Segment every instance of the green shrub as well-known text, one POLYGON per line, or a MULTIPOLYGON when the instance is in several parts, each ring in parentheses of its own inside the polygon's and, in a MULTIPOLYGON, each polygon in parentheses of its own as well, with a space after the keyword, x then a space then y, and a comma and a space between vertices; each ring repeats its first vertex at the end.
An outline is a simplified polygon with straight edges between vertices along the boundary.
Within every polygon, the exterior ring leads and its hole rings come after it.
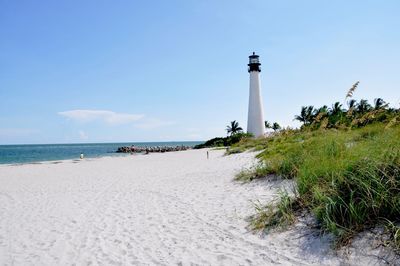
POLYGON ((263 178, 272 173, 270 172, 269 168, 266 165, 261 162, 255 165, 248 169, 245 169, 241 171, 235 176, 235 180, 238 181, 247 182, 251 181, 255 179, 263 178))
MULTIPOLYGON (((302 202, 301 207, 313 213, 320 225, 322 230, 334 233, 337 237, 338 242, 342 243, 356 233, 387 221, 397 225, 400 221, 400 126, 395 124, 390 127, 383 123, 377 123, 361 128, 338 130, 334 129, 309 131, 301 130, 283 135, 279 134, 261 141, 255 140, 237 144, 246 147, 264 146, 265 150, 257 156, 263 163, 262 169, 264 174, 275 174, 287 178, 295 178, 298 198, 292 199, 296 202, 302 202)), ((287 216, 290 222, 293 218, 276 211, 277 204, 266 208, 258 217, 264 221, 265 226, 274 225, 276 221, 282 222, 287 216)), ((249 181, 257 177, 256 170, 242 172, 240 179, 249 181)), ((400 242, 399 231, 393 237, 393 241, 400 242)), ((282 197, 278 204, 284 204, 282 197)), ((258 220, 257 225, 263 224, 258 220)))
POLYGON ((297 198, 292 197, 285 191, 280 192, 278 201, 269 204, 265 206, 259 203, 259 202, 255 204, 256 214, 251 218, 250 222, 250 226, 252 230, 257 230, 268 231, 275 228, 284 228, 288 226, 293 224, 296 220, 296 213, 300 208, 300 203, 297 198))
POLYGON ((194 146, 194 149, 208 148, 219 147, 230 146, 239 142, 242 140, 248 139, 252 137, 252 135, 248 133, 237 133, 230 136, 222 138, 220 137, 214 138, 209 140, 204 143, 194 146))

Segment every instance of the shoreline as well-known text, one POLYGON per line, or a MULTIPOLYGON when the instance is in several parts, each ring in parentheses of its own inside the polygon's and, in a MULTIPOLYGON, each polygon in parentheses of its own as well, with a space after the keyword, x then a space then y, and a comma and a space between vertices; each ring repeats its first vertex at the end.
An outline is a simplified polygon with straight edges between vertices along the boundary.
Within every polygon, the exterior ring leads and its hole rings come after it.
MULTIPOLYGON (((54 164, 70 162, 72 163, 75 162, 81 162, 89 160, 105 158, 111 157, 110 158, 126 157, 132 155, 140 155, 138 154, 128 154, 118 153, 120 154, 110 155, 103 155, 92 157, 86 157, 80 160, 79 155, 78 155, 76 159, 56 159, 52 160, 36 161, 27 162, 15 163, 0 163, 0 167, 5 166, 16 166, 29 165, 48 164, 54 164)), ((113 154, 115 153, 110 153, 113 154)))
POLYGON ((177 141, 175 142, 131 142, 125 143, 121 142, 115 143, 93 143, 71 144, 35 144, 13 145, 0 145, 0 165, 9 164, 19 164, 52 161, 71 160, 78 159, 82 152, 86 158, 96 158, 106 156, 118 156, 117 151, 120 146, 139 147, 137 148, 146 147, 170 147, 180 146, 193 147, 200 142, 194 141, 177 141))
MULTIPOLYGON (((76 159, 59 159, 40 161, 25 162, 19 163, 0 163, 0 167, 5 166, 17 166, 28 165, 49 164, 55 164, 64 163, 68 162, 73 163, 88 161, 104 158, 114 158, 134 156, 138 156, 154 154, 155 153, 144 154, 146 153, 132 153, 114 152, 110 152, 110 155, 102 155, 90 157, 86 157, 86 156, 82 159, 80 159, 78 155, 76 159)), ((181 151, 173 151, 163 152, 164 154, 167 153, 183 152, 188 150, 183 150, 181 151)), ((213 148, 203 148, 197 150, 204 150, 208 149, 210 150, 213 148)))

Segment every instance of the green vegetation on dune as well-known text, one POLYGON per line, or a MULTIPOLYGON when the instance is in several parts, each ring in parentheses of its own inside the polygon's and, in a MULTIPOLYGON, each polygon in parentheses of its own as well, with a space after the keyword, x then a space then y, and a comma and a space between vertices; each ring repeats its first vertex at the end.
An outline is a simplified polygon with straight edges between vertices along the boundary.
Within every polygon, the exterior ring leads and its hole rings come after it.
POLYGON ((256 215, 251 220, 250 225, 253 230, 261 230, 265 231, 277 227, 283 228, 290 225, 296 221, 295 213, 301 208, 300 203, 296 198, 292 197, 285 191, 280 193, 279 200, 275 203, 264 206, 259 203, 255 205, 256 215))
MULTIPOLYGON (((194 149, 209 148, 225 147, 230 146, 237 143, 243 139, 251 138, 251 134, 245 133, 237 133, 227 137, 217 137, 209 140, 204 143, 194 146, 194 149)), ((234 153, 234 151, 231 152, 234 153)))
POLYGON ((366 112, 362 108, 349 118, 348 111, 344 110, 333 112, 335 104, 331 110, 326 110, 325 126, 321 126, 322 123, 305 119, 303 128, 297 130, 287 129, 273 134, 267 138, 253 139, 245 139, 234 145, 232 149, 242 150, 253 149, 263 150, 258 156, 260 164, 251 169, 244 170, 236 176, 237 180, 247 181, 271 175, 294 179, 296 188, 294 197, 283 193, 277 201, 266 206, 257 206, 257 212, 250 225, 257 230, 265 230, 277 226, 290 224, 294 221, 295 213, 300 210, 306 210, 315 216, 322 230, 336 235, 339 243, 344 243, 356 233, 380 224, 385 225, 392 237, 394 246, 400 249, 400 124, 400 110, 389 109, 379 102, 377 108, 370 107, 366 112))
MULTIPOLYGON (((235 120, 230 122, 226 129, 228 135, 230 136, 224 137, 217 137, 209 140, 204 143, 197 145, 194 147, 195 149, 208 148, 226 147, 235 144, 244 139, 253 137, 252 136, 252 135, 248 133, 243 133, 243 129, 239 126, 239 123, 235 120)), ((231 153, 235 153, 234 149, 231 153)))
MULTIPOLYGON (((254 166, 249 169, 246 169, 240 172, 236 175, 235 180, 238 181, 248 182, 253 180, 256 179, 264 177, 269 174, 270 174, 268 167, 262 162, 260 162, 260 163, 254 166)), ((233 151, 228 152, 231 154, 232 152, 233 151)))

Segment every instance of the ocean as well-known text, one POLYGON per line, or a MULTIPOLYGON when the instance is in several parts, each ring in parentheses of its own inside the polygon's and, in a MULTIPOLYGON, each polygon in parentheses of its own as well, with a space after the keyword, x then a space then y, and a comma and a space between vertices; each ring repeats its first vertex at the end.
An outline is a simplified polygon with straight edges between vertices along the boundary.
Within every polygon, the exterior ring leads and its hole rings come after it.
POLYGON ((152 142, 130 143, 101 143, 79 144, 43 144, 21 145, 0 145, 0 164, 10 164, 29 163, 47 161, 52 161, 70 159, 79 159, 80 154, 83 153, 86 158, 92 158, 106 156, 123 156, 126 154, 116 153, 117 148, 123 146, 149 146, 147 147, 156 146, 179 146, 177 145, 193 146, 202 143, 197 141, 186 141, 184 142, 152 142))

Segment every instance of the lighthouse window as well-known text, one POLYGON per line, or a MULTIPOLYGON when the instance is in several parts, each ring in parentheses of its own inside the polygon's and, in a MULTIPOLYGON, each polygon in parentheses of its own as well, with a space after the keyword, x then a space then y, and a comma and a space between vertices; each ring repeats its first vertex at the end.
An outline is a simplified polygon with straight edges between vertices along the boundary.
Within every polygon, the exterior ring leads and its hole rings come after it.
POLYGON ((258 58, 250 58, 250 63, 259 63, 259 62, 258 58))

